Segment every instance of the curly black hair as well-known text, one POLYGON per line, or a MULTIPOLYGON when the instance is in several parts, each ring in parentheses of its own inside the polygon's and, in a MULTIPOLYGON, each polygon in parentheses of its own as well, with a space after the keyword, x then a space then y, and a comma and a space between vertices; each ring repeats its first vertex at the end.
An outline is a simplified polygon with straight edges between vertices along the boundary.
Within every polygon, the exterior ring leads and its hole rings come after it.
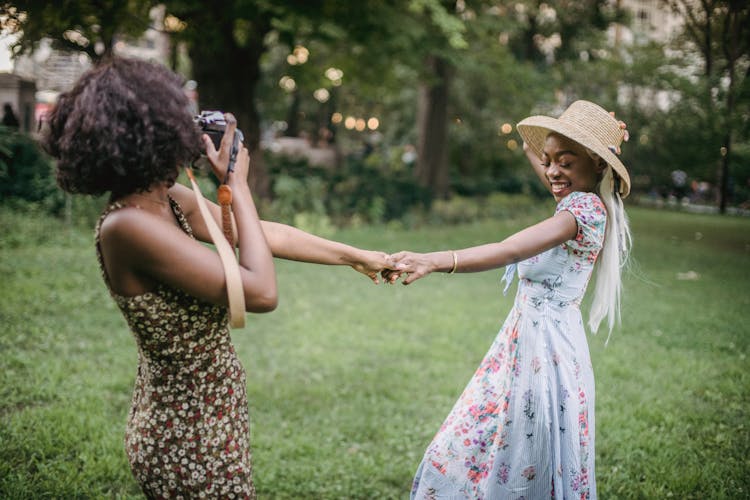
POLYGON ((115 57, 91 69, 78 80, 73 89, 61 95, 49 119, 49 127, 43 140, 44 149, 57 160, 57 183, 63 190, 73 193, 98 195, 109 191, 115 197, 146 190, 156 182, 174 183, 180 167, 193 161, 200 153, 200 135, 189 109, 189 102, 181 87, 182 78, 161 65, 140 60, 115 57))

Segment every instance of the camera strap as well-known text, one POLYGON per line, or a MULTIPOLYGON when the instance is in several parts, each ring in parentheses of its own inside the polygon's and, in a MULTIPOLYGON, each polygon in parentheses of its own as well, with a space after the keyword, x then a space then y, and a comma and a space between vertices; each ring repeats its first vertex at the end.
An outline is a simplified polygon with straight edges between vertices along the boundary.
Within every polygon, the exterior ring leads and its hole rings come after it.
MULTIPOLYGON (((229 244, 232 239, 231 232, 231 219, 229 215, 229 204, 231 204, 231 191, 229 191, 229 203, 222 203, 222 220, 229 220, 229 236, 225 235, 227 230, 225 224, 225 233, 220 229, 210 212, 190 167, 185 169, 192 186, 200 212, 205 222, 210 235, 219 255, 224 270, 227 288, 230 322, 231 328, 243 328, 245 324, 245 303, 239 265, 233 247, 229 244)), ((220 197, 226 200, 226 191, 221 195, 221 187, 229 188, 223 184, 220 188, 220 197)))

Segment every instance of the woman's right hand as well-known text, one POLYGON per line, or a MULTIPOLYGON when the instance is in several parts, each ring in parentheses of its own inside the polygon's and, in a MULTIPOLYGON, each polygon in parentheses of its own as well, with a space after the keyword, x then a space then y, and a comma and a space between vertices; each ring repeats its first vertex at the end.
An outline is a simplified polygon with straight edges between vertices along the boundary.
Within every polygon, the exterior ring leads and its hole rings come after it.
MULTIPOLYGON (((383 276, 388 282, 392 283, 399 278, 406 275, 402 282, 405 286, 425 276, 446 266, 441 263, 442 254, 447 252, 420 253, 405 251, 401 251, 390 256, 390 266, 395 271, 383 276)), ((450 254, 447 259, 451 259, 450 254)), ((452 268, 449 265, 447 269, 452 268)))
MULTIPOLYGON (((207 133, 202 135, 202 139, 204 143, 207 157, 212 167, 212 171, 219 181, 222 182, 227 178, 226 173, 229 165, 235 132, 237 125, 234 115, 230 113, 225 113, 224 117, 227 124, 218 152, 207 133)), ((233 174, 229 176, 230 181, 233 178, 246 182, 249 171, 249 153, 243 143, 240 143, 240 147, 236 154, 233 174)))

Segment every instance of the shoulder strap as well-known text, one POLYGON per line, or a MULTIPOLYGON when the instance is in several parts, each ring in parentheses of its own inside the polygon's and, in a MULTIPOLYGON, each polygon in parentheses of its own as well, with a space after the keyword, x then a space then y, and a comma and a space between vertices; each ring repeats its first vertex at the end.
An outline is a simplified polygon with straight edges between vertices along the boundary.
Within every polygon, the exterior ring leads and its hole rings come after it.
POLYGON ((211 214, 190 168, 186 168, 201 214, 205 222, 212 240, 219 254, 224 270, 226 280, 230 318, 230 327, 235 328, 243 328, 245 324, 245 302, 239 267, 234 251, 211 214))

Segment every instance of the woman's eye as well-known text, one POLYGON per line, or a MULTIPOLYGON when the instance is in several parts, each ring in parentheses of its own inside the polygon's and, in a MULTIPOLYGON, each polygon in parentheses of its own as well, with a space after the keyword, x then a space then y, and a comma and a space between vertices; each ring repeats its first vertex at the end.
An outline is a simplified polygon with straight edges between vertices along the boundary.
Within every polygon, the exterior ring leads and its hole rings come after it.
POLYGON ((542 166, 545 168, 547 168, 551 165, 550 164, 549 162, 542 162, 541 165, 542 166))

